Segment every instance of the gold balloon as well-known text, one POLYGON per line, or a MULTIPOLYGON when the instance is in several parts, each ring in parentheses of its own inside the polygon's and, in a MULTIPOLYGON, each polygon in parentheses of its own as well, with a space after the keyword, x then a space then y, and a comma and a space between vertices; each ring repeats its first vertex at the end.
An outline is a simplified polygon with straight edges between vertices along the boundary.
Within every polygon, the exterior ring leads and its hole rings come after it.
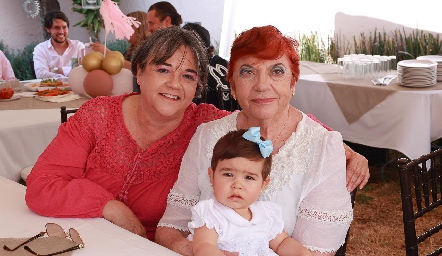
POLYGON ((114 55, 107 55, 104 59, 102 63, 102 69, 108 73, 110 75, 114 75, 119 73, 123 67, 123 63, 119 57, 114 55))
POLYGON ((92 51, 94 52, 90 52, 90 54, 94 54, 104 59, 105 55, 104 57, 103 53, 96 51, 92 51))
POLYGON ((106 57, 109 56, 118 56, 121 60, 124 66, 124 64, 125 60, 123 54, 121 52, 117 51, 112 51, 106 55, 106 57))
POLYGON ((101 69, 102 68, 102 64, 104 57, 104 55, 98 52, 92 52, 85 55, 85 56, 82 61, 82 65, 84 69, 88 72, 95 70, 101 69))

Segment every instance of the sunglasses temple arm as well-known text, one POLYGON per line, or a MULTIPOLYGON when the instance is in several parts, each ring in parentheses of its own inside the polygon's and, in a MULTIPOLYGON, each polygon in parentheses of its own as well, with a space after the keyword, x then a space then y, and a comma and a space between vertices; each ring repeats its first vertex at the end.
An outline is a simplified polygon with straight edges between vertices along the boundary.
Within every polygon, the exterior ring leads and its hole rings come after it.
POLYGON ((43 254, 38 254, 32 250, 32 249, 27 246, 24 247, 25 250, 35 255, 44 256, 52 256, 60 254, 71 251, 78 249, 81 249, 82 247, 81 245, 77 245, 77 246, 72 247, 65 250, 49 254, 41 255, 43 254))
POLYGON ((10 249, 5 245, 3 248, 8 251, 14 251, 21 247, 22 246, 42 236, 46 234, 46 232, 40 232, 40 233, 24 242, 12 249, 10 249), (7 248, 9 249, 6 249, 7 248))

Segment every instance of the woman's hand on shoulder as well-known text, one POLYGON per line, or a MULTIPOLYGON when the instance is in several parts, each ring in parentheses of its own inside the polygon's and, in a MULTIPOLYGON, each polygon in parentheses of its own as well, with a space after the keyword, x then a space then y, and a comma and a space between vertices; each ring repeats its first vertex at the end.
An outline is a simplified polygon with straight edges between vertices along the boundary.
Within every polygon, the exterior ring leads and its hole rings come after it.
POLYGON ((122 202, 117 200, 109 200, 103 209, 102 216, 107 220, 118 226, 127 230, 131 232, 146 238, 146 231, 144 227, 136 216, 131 209, 122 202))
POLYGON ((363 156, 353 150, 347 145, 344 143, 345 152, 347 161, 346 175, 347 191, 353 191, 358 186, 360 190, 366 185, 368 181, 370 176, 368 164, 368 160, 363 156))

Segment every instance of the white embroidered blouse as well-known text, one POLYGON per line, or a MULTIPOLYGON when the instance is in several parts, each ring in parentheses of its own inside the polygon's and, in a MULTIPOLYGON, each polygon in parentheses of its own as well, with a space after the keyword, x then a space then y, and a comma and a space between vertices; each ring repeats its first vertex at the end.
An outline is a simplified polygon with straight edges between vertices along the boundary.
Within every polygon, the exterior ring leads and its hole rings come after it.
POLYGON ((192 207, 192 220, 188 225, 191 233, 188 238, 192 241, 193 239, 194 229, 204 226, 208 228, 214 228, 218 235, 218 249, 231 252, 239 252, 239 256, 274 256, 278 255, 268 246, 270 241, 283 231, 283 227, 282 214, 279 206, 269 201, 259 201, 254 203, 249 207, 252 213, 252 218, 250 221, 245 219, 230 208, 220 203, 214 199, 201 200, 196 206, 192 207))
MULTIPOLYGON (((342 137, 339 132, 329 131, 303 113, 303 118, 298 124, 296 131, 291 135, 273 158, 269 184, 261 196, 259 200, 268 200, 281 206, 282 210, 285 231, 309 250, 323 252, 335 252, 344 242, 347 231, 353 218, 353 214, 349 193, 346 189, 346 163, 342 137)), ((236 130, 238 111, 221 119, 200 125, 195 133, 183 158, 177 181, 169 193, 166 210, 158 226, 175 228, 181 230, 188 231, 188 223, 191 219, 191 212, 190 207, 195 205, 200 200, 208 199, 213 192, 207 172, 211 160, 213 148, 218 139, 230 131, 236 130)))

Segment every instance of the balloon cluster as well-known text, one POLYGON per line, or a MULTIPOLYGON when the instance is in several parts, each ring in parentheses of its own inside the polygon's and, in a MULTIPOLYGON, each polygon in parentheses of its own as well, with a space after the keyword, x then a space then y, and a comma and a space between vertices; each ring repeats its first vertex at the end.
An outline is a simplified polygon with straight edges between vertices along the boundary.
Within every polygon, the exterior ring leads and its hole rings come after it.
POLYGON ((130 70, 123 68, 124 62, 125 61, 123 55, 117 51, 113 51, 104 56, 102 53, 94 51, 85 55, 82 61, 82 65, 74 68, 71 71, 68 78, 68 82, 71 90, 79 94, 84 94, 93 97, 111 95, 120 95, 125 93, 132 92, 132 74, 130 70))

